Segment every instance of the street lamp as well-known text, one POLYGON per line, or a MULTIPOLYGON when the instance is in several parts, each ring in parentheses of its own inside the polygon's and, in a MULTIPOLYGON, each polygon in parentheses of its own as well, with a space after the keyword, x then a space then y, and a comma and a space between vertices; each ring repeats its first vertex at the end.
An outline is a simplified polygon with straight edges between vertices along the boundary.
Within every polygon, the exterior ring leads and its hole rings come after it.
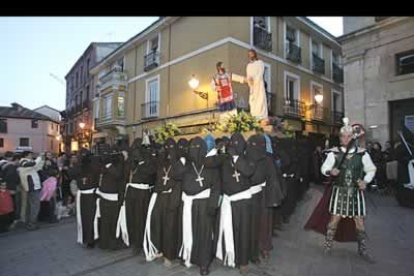
POLYGON ((82 130, 85 128, 86 124, 82 122, 81 123, 80 121, 79 126, 82 130))
MULTIPOLYGON (((207 104, 207 112, 209 112, 208 110, 209 106, 209 99, 208 92, 197 91, 196 89, 197 89, 199 85, 199 80, 195 77, 194 73, 188 83, 193 92, 194 93, 203 99, 206 100, 207 104)), ((210 129, 210 123, 211 119, 210 117, 210 113, 209 114, 209 121, 208 123, 209 125, 208 129, 210 129)))
POLYGON ((319 92, 319 93, 314 96, 314 98, 317 104, 321 104, 323 100, 323 94, 319 92))
POLYGON ((193 92, 203 99, 207 101, 207 110, 208 108, 208 92, 203 92, 195 90, 197 89, 199 85, 199 80, 194 76, 196 75, 192 75, 192 77, 188 83, 189 85, 193 90, 193 92))

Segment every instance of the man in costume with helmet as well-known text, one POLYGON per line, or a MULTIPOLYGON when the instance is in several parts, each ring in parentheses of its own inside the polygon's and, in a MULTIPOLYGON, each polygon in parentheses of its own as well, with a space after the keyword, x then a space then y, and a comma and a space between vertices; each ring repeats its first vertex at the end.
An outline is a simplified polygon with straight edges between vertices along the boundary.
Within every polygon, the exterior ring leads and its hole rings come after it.
POLYGON ((332 177, 332 192, 329 204, 329 212, 331 215, 331 219, 328 225, 325 239, 324 250, 325 255, 329 255, 331 251, 334 237, 339 221, 343 218, 353 218, 355 223, 358 246, 358 255, 367 262, 373 263, 374 261, 368 252, 366 240, 366 234, 364 226, 364 218, 366 215, 366 202, 364 192, 367 184, 371 182, 374 177, 376 172, 376 168, 372 161, 370 156, 366 150, 355 145, 355 141, 364 134, 361 125, 349 125, 349 118, 343 118, 344 124, 340 131, 340 137, 341 147, 331 149, 326 159, 321 168, 322 174, 332 177))

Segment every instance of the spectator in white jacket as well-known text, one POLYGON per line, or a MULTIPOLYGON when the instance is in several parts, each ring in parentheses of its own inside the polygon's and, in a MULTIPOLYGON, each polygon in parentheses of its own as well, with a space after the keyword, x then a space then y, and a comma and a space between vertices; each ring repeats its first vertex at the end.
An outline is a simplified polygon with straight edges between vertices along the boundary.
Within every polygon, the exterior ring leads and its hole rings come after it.
POLYGON ((42 169, 44 164, 44 154, 42 154, 34 160, 32 152, 24 152, 23 157, 20 161, 18 170, 23 191, 27 193, 27 207, 25 215, 26 228, 29 230, 34 230, 38 229, 37 222, 37 218, 40 208, 40 194, 42 186, 38 171, 42 169))

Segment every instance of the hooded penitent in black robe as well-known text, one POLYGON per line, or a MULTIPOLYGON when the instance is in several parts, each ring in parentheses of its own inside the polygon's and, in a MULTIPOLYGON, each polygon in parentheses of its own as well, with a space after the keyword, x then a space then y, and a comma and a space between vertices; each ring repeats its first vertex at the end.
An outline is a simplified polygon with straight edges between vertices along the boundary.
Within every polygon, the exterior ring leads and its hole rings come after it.
POLYGON ((99 224, 99 240, 98 244, 100 249, 116 249, 120 248, 122 244, 121 239, 116 237, 116 232, 120 208, 123 202, 124 198, 125 185, 126 181, 125 176, 125 167, 124 156, 120 153, 112 153, 105 155, 103 165, 101 172, 101 183, 97 193, 99 196, 100 215, 99 224), (117 200, 109 200, 105 198, 105 194, 117 197, 117 200))
MULTIPOLYGON (((182 157, 186 158, 188 155, 189 146, 189 142, 188 140, 184 138, 180 138, 177 142, 177 160, 178 160, 182 157)), ((180 248, 182 244, 182 237, 183 233, 182 226, 182 202, 180 197, 180 203, 178 217, 178 244, 180 248)), ((175 180, 179 182, 180 188, 181 186, 181 181, 175 180)))
MULTIPOLYGON (((279 144, 279 139, 276 137, 271 137, 272 145, 272 155, 274 162, 276 173, 278 180, 281 184, 281 187, 284 194, 288 193, 287 192, 287 188, 285 180, 283 177, 283 174, 281 168, 281 163, 282 165, 281 158, 279 152, 280 151, 279 144)), ((280 229, 281 229, 283 223, 283 219, 282 208, 283 203, 282 201, 282 205, 274 208, 273 217, 273 228, 280 229)))
POLYGON ((252 261, 256 261, 258 257, 258 248, 266 259, 268 253, 272 248, 273 216, 273 207, 279 206, 282 202, 285 196, 281 183, 278 180, 274 164, 273 158, 266 154, 266 141, 264 136, 259 134, 255 134, 248 139, 246 151, 249 159, 250 160, 255 163, 256 167, 255 171, 251 178, 251 183, 252 187, 266 183, 262 190, 262 191, 254 195, 252 201, 252 240, 254 241, 258 240, 258 245, 252 246, 251 257, 252 261))
MULTIPOLYGON (((250 255, 251 239, 251 212, 252 208, 250 191, 251 183, 249 177, 255 172, 255 165, 245 155, 246 142, 240 133, 234 133, 228 146, 227 153, 217 154, 210 156, 206 158, 206 166, 220 169, 221 182, 222 184, 221 189, 224 196, 231 197, 242 192, 247 191, 249 198, 242 199, 231 202, 232 221, 235 258, 235 266, 242 266, 248 265, 250 255)), ((222 256, 226 256, 226 241, 223 237, 222 248, 222 256)), ((222 220, 223 228, 226 226, 222 220)), ((217 217, 220 221, 221 215, 217 217)), ((217 231, 219 236, 220 231, 217 231)))
POLYGON ((190 141, 188 157, 181 159, 174 173, 175 178, 182 181, 183 201, 183 249, 181 257, 183 258, 186 265, 194 264, 205 270, 210 264, 214 256, 213 247, 213 230, 215 223, 215 215, 218 207, 219 193, 219 176, 217 169, 205 167, 205 159, 207 152, 207 147, 205 141, 199 137, 195 137, 190 141), (193 199, 191 209, 187 203, 189 198, 196 195, 200 196, 200 195, 207 195, 206 198, 193 199), (184 224, 191 216, 191 230, 187 232, 184 224), (192 243, 187 241, 192 233, 192 243), (187 210, 189 210, 190 216, 186 216, 187 210))
POLYGON ((287 223, 295 208, 298 197, 299 183, 298 178, 297 180, 298 164, 299 160, 295 148, 295 140, 288 138, 280 139, 279 146, 279 155, 281 159, 282 166, 281 167, 282 173, 287 187, 286 192, 286 197, 282 203, 281 210, 283 217, 284 222, 287 223))
POLYGON ((309 187, 310 176, 311 160, 311 151, 309 145, 307 141, 302 139, 297 141, 297 151, 300 156, 299 161, 298 171, 299 185, 299 200, 301 200, 308 189, 309 187))
POLYGON ((80 177, 77 181, 78 192, 77 197, 77 215, 80 220, 80 226, 78 220, 78 243, 86 244, 91 248, 94 244, 94 220, 96 208, 96 190, 99 186, 101 164, 99 158, 88 153, 82 156, 81 161, 80 177))
POLYGON ((126 222, 128 234, 129 245, 136 249, 142 249, 148 207, 151 194, 151 189, 154 184, 154 178, 157 168, 156 158, 152 156, 150 150, 143 146, 141 146, 142 139, 139 138, 134 141, 134 146, 130 151, 127 164, 127 184, 125 194, 125 202, 126 222))
POLYGON ((158 163, 155 183, 151 200, 153 203, 153 207, 151 211, 151 202, 148 211, 147 225, 150 222, 150 230, 146 224, 146 232, 151 234, 149 240, 147 234, 144 238, 144 250, 148 261, 154 260, 156 254, 162 253, 164 257, 169 260, 173 260, 177 258, 179 249, 178 227, 179 221, 178 217, 181 200, 181 191, 180 182, 173 179, 172 172, 177 163, 177 148, 176 143, 172 138, 168 138, 157 154, 157 163, 158 163), (151 242, 155 248, 151 249, 151 242))

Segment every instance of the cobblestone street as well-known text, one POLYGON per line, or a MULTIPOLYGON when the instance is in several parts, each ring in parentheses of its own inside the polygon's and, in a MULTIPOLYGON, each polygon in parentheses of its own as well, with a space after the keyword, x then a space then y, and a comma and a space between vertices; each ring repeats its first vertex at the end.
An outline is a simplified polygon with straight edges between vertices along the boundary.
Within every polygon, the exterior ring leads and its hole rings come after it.
MULTIPOLYGON (((299 205, 291 221, 273 242, 274 247, 269 263, 258 266, 251 265, 250 275, 301 276, 309 275, 318 276, 332 275, 339 276, 369 276, 408 276, 414 273, 414 242, 413 231, 414 227, 413 210, 399 207, 394 197, 384 197, 373 194, 367 194, 368 213, 367 226, 370 247, 377 263, 372 265, 366 264, 356 256, 356 243, 334 244, 334 250, 331 257, 323 258, 322 253, 323 236, 315 233, 303 230, 303 226, 322 194, 321 189, 313 187, 307 193, 304 199, 299 205)), ((177 260, 169 270, 163 266, 161 261, 147 263, 142 255, 138 256, 133 255, 131 249, 126 249, 118 251, 105 251, 97 249, 84 249, 76 243, 76 224, 74 219, 70 218, 56 225, 43 227, 39 230, 34 232, 19 231, 0 235, 0 275, 9 276, 33 276, 37 275, 70 276, 79 276, 154 275, 176 276, 199 275, 199 270, 195 267, 188 269, 180 265, 177 260)), ((240 275, 238 270, 226 268, 216 261, 211 268, 211 275, 240 275)))

